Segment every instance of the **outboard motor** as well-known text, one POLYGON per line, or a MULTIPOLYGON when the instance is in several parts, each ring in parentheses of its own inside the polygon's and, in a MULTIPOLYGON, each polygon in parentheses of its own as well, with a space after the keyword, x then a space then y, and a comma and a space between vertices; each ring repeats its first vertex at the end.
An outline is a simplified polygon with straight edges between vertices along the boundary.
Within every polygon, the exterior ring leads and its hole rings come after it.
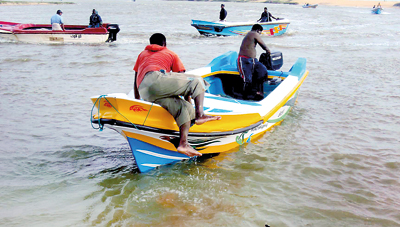
POLYGON ((282 52, 278 51, 274 52, 273 52, 269 55, 265 53, 263 53, 260 55, 259 62, 260 62, 265 65, 268 70, 278 70, 282 67, 283 63, 283 57, 282 52))
POLYGON ((116 41, 117 37, 117 34, 120 30, 118 24, 109 24, 108 26, 107 24, 107 29, 109 33, 109 36, 106 42, 111 42, 116 41))

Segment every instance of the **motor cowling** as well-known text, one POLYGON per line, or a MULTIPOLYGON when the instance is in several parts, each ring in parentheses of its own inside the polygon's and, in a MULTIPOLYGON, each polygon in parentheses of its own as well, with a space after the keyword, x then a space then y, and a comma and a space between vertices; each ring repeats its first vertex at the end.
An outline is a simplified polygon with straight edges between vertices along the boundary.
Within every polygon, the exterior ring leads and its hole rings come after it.
POLYGON ((106 42, 112 42, 117 40, 117 34, 120 30, 119 26, 117 25, 119 24, 110 24, 108 25, 107 26, 107 31, 109 32, 109 36, 106 42))
POLYGON ((276 52, 272 52, 269 56, 267 53, 262 53, 260 56, 259 61, 263 64, 265 65, 268 70, 278 70, 282 67, 283 63, 283 57, 282 52, 278 51, 274 51, 276 52))

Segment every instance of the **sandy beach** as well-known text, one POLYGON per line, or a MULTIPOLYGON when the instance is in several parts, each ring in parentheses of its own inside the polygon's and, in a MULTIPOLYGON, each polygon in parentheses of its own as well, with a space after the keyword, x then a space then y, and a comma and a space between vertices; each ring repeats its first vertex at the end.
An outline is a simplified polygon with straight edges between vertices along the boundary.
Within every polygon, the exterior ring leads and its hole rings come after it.
POLYGON ((380 2, 381 6, 384 8, 389 8, 394 7, 394 4, 399 3, 400 3, 400 0, 399 2, 389 1, 391 2, 384 1, 360 1, 354 0, 356 1, 350 0, 309 0, 302 2, 297 2, 302 5, 306 3, 313 4, 323 5, 340 6, 359 7, 368 7, 372 8, 373 6, 378 4, 380 2))
POLYGON ((63 4, 76 4, 72 2, 36 2, 18 1, 0 1, 0 6, 5 5, 48 5, 52 4, 56 5, 63 4))

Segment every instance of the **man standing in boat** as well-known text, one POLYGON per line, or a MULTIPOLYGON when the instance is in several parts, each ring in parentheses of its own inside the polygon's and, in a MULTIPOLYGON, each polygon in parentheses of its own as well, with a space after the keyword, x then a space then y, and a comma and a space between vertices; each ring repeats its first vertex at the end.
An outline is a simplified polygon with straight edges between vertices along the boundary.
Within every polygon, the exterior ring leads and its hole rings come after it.
POLYGON ((174 118, 180 130, 180 140, 177 151, 188 156, 201 156, 202 154, 190 146, 187 139, 189 130, 192 124, 196 124, 200 125, 209 121, 220 120, 221 116, 209 116, 204 114, 203 110, 203 106, 205 87, 205 82, 203 78, 192 75, 182 74, 186 71, 178 55, 166 48, 166 39, 164 35, 160 33, 155 33, 150 38, 150 45, 146 46, 145 50, 140 53, 134 67, 135 75, 134 92, 137 99, 143 98, 143 100, 156 103, 166 109, 174 118), (191 98, 194 98, 195 107, 195 111, 191 103, 191 98), (180 98, 182 95, 184 99, 180 98))
POLYGON ((51 20, 52 30, 59 30, 57 31, 61 30, 61 31, 65 30, 62 15, 63 12, 61 10, 57 10, 56 14, 51 17, 51 20))
POLYGON ((224 9, 225 5, 223 4, 221 4, 221 9, 219 18, 221 22, 227 21, 225 19, 227 15, 227 11, 224 9))
POLYGON ((276 20, 280 18, 276 18, 269 12, 268 11, 267 7, 264 7, 264 11, 261 15, 260 19, 256 21, 259 22, 269 22, 273 20, 270 18, 274 18, 276 20))
POLYGON ((91 28, 97 28, 101 26, 102 24, 102 20, 100 16, 96 10, 94 9, 93 8, 92 15, 90 17, 90 22, 88 27, 91 28))
MULTIPOLYGON (((249 91, 253 87, 257 87, 262 86, 263 82, 267 80, 268 76, 267 68, 264 64, 260 63, 256 57, 256 45, 259 44, 262 49, 265 50, 268 55, 270 55, 270 51, 263 41, 260 34, 263 30, 262 26, 258 24, 254 24, 251 30, 244 38, 241 45, 238 58, 238 69, 240 74, 244 81, 244 90, 249 91), (257 86, 251 86, 255 84, 257 86)), ((262 95, 262 89, 258 88, 257 93, 258 95, 262 95)))

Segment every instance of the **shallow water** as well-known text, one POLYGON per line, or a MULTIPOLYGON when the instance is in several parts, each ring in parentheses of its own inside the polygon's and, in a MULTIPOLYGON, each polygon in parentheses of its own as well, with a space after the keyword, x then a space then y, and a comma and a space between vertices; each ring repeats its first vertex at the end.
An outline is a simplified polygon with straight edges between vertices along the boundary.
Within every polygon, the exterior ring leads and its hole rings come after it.
POLYGON ((263 38, 269 48, 283 53, 285 63, 282 69, 287 71, 298 57, 306 57, 310 74, 301 88, 297 104, 283 123, 257 140, 217 157, 167 166, 146 174, 138 174, 129 146, 123 137, 111 130, 96 131, 90 125, 91 96, 117 92, 129 92, 133 83, 133 66, 137 56, 148 43, 151 33, 160 32, 166 34, 168 47, 179 55, 188 70, 204 66, 217 56, 231 50, 238 50, 243 37, 201 37, 191 25, 191 19, 217 20, 220 2, 131 1, 96 1, 78 0, 74 5, 46 5, 0 6, 0 20, 27 23, 49 23, 50 17, 61 8, 66 24, 86 24, 93 8, 97 9, 105 22, 118 23, 121 29, 116 43, 93 45, 40 45, 0 41, 0 87, 2 116, 0 120, 0 226, 262 226, 266 223, 273 226, 400 226, 400 127, 400 80, 398 71, 400 44, 400 9, 388 8, 382 15, 373 15, 365 8, 319 6, 315 9, 304 9, 299 5, 284 5, 253 3, 226 3, 229 21, 249 21, 258 19, 265 5, 273 15, 291 20, 288 32, 282 36, 263 38))

